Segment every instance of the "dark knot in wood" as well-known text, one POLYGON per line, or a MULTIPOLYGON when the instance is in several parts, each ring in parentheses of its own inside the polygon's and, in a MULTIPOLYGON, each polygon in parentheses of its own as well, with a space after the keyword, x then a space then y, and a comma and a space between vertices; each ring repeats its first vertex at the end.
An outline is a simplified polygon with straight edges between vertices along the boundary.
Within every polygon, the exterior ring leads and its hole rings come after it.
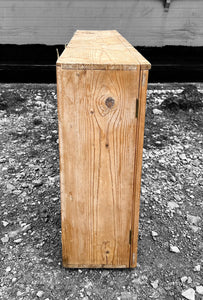
POLYGON ((115 101, 112 97, 108 97, 105 101, 105 103, 108 108, 112 108, 114 106, 115 102, 115 101))

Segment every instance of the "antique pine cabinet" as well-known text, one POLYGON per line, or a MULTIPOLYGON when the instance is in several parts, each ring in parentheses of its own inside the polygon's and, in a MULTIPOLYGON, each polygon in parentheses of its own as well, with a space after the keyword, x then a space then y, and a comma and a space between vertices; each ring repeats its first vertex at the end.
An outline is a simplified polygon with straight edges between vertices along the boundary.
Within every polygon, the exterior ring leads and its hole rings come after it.
POLYGON ((139 214, 139 203, 141 179, 143 141, 148 73, 151 66, 147 60, 115 30, 99 31, 91 31, 77 30, 73 37, 57 61, 57 86, 59 137, 61 205, 62 247, 63 266, 71 268, 127 268, 136 266, 139 214))

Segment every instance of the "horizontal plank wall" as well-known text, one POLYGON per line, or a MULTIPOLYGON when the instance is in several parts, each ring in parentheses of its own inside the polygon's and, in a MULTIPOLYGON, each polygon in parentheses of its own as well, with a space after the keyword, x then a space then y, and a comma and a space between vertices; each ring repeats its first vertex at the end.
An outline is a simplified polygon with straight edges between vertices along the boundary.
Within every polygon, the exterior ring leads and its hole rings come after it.
POLYGON ((136 46, 157 46, 172 45, 195 46, 203 46, 203 1, 199 0, 173 0, 167 13, 164 10, 164 1, 160 0, 93 0, 86 1, 82 0, 69 1, 65 0, 29 0, 25 1, 21 0, 0 0, 0 44, 42 44, 51 45, 62 44, 70 39, 76 29, 116 29, 128 39, 130 43, 136 46))

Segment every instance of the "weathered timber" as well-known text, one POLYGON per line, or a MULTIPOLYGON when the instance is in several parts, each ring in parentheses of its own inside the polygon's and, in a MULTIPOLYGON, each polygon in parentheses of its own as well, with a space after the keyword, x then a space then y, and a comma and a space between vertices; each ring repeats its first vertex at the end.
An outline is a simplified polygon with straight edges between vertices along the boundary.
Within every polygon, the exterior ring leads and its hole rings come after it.
POLYGON ((136 266, 137 239, 139 215, 139 199, 141 175, 145 106, 148 70, 152 65, 143 57, 116 31, 82 31, 78 30, 57 61, 57 83, 58 105, 60 164, 61 198, 62 244, 63 265, 70 268, 74 267, 123 268, 136 266))
POLYGON ((158 46, 171 45, 196 46, 203 46, 203 28, 202 23, 203 1, 199 0, 179 0, 171 1, 170 8, 166 13, 164 6, 164 0, 127 0, 123 1, 119 0, 110 0, 106 1, 100 0, 95 1, 89 0, 72 0, 68 1, 64 0, 31 0, 27 1, 19 0, 0 0, 0 18, 1 22, 0 33, 0 44, 43 44, 50 45, 63 44, 72 37, 73 32, 78 28, 87 29, 99 29, 103 30, 111 28, 119 30, 134 46, 158 46))

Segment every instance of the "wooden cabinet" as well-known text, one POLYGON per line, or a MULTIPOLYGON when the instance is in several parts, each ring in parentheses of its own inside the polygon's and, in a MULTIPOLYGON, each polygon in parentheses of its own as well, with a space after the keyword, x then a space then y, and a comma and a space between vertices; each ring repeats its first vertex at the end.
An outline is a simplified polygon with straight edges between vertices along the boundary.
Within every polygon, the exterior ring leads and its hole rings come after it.
POLYGON ((77 30, 73 37, 57 61, 57 87, 59 134, 60 166, 61 200, 62 246, 63 266, 72 268, 76 267, 105 268, 127 268, 136 266, 139 213, 139 202, 141 178, 143 140, 148 72, 150 68, 150 63, 116 31, 83 31, 77 30))

